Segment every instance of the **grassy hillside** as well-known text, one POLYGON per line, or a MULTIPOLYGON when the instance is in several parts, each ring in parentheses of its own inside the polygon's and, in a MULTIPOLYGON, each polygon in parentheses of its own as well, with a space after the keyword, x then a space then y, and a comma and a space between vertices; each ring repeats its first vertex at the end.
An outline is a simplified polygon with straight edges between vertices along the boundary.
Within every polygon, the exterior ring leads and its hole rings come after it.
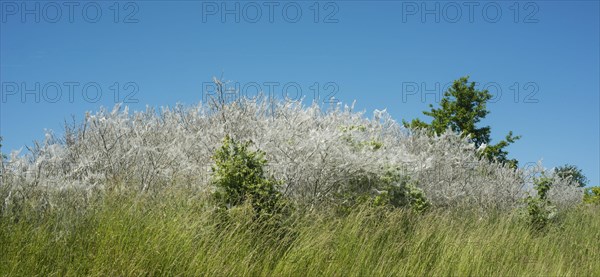
POLYGON ((333 209, 308 212, 296 212, 275 223, 253 221, 252 207, 242 206, 221 214, 216 213, 191 191, 172 191, 143 195, 116 193, 99 194, 91 198, 83 209, 80 203, 64 201, 42 212, 26 208, 0 218, 0 276, 106 275, 203 275, 342 276, 434 275, 557 276, 600 276, 600 208, 592 206, 573 208, 562 213, 543 231, 534 230, 517 213, 483 213, 457 208, 446 210, 435 209, 424 213, 362 205, 343 213, 333 209))
POLYGON ((87 115, 80 126, 66 126, 64 138, 48 133, 44 142, 36 142, 24 156, 14 152, 0 164, 0 276, 136 276, 140 275, 293 276, 486 275, 600 276, 600 207, 582 205, 583 190, 571 181, 546 171, 541 164, 533 168, 515 169, 507 165, 481 158, 471 141, 452 131, 433 136, 418 130, 407 131, 384 111, 375 111, 371 119, 345 105, 326 110, 315 104, 306 108, 299 102, 242 100, 231 102, 130 113, 126 107, 87 115))

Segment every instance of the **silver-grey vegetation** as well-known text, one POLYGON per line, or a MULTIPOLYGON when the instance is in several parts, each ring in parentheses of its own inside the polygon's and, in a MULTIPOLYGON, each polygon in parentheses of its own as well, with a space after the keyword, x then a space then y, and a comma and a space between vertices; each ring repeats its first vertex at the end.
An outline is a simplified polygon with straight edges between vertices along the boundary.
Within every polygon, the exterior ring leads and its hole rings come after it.
POLYGON ((87 114, 81 123, 65 126, 65 134, 59 137, 50 132, 23 155, 16 151, 2 161, 0 192, 0 276, 63 275, 78 276, 183 275, 251 276, 342 275, 378 276, 401 275, 520 275, 553 275, 589 276, 600 274, 598 243, 600 239, 599 206, 581 204, 583 190, 570 179, 563 179, 544 169, 541 163, 525 169, 514 169, 482 157, 468 139, 450 131, 437 136, 406 129, 383 110, 376 110, 371 117, 342 104, 326 107, 315 104, 304 106, 302 102, 263 98, 226 100, 219 93, 207 103, 130 113, 126 106, 87 114), (266 219, 257 216, 257 203, 246 201, 233 207, 215 202, 224 184, 264 200, 264 192, 283 200, 275 215, 266 219), (380 205, 385 198, 398 191, 411 195, 410 206, 380 205), (229 139, 244 144, 242 157, 227 153, 229 139), (241 188, 234 182, 240 176, 250 176, 241 188))
MULTIPOLYGON (((77 125, 67 125, 64 136, 58 138, 51 132, 47 133, 44 141, 35 143, 28 154, 21 155, 16 151, 4 162, 0 195, 3 200, 2 211, 10 210, 11 205, 27 198, 30 192, 40 195, 38 205, 52 205, 58 200, 53 197, 67 190, 81 197, 103 190, 125 190, 145 193, 180 186, 197 189, 198 193, 207 195, 215 189, 210 183, 212 161, 211 157, 226 135, 241 141, 252 141, 254 147, 265 152, 268 164, 265 172, 282 182, 281 193, 295 203, 312 208, 345 200, 337 196, 356 189, 357 184, 366 187, 365 193, 376 194, 381 193, 378 183, 383 176, 395 175, 410 178, 418 190, 422 191, 432 206, 445 206, 467 205, 484 209, 490 208, 513 209, 524 204, 524 198, 535 191, 531 190, 534 178, 544 172, 542 165, 516 170, 500 164, 481 159, 473 145, 459 135, 449 131, 433 138, 422 133, 405 129, 384 110, 376 110, 370 118, 348 106, 340 104, 324 108, 316 104, 304 107, 301 101, 276 100, 259 97, 254 99, 240 98, 229 102, 215 96, 210 102, 190 107, 163 108, 159 111, 149 108, 144 112, 129 112, 128 108, 118 105, 111 111, 103 109, 93 114, 87 113, 82 123, 77 125)), ((562 207, 580 203, 584 191, 571 181, 551 175, 552 183, 548 198, 555 205, 562 207)))

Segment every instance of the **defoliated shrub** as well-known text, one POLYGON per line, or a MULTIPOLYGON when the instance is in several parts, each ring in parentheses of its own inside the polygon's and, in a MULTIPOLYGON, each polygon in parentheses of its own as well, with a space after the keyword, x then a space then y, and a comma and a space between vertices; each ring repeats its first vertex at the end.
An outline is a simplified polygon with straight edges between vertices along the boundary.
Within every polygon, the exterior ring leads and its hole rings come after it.
POLYGON ((363 134, 367 132, 367 127, 364 125, 351 125, 347 126, 340 126, 339 129, 342 134, 342 139, 356 150, 359 150, 363 148, 367 148, 374 151, 381 149, 383 146, 383 142, 380 141, 373 138, 363 141, 357 141, 353 138, 352 133, 355 132, 359 133, 363 133, 363 134))
POLYGON ((231 209, 238 206, 250 203, 255 213, 255 217, 271 216, 280 211, 283 206, 283 200, 279 190, 280 182, 272 178, 266 178, 263 166, 267 165, 267 161, 264 157, 265 153, 259 150, 253 151, 248 149, 251 144, 250 141, 242 143, 234 140, 227 135, 224 139, 221 148, 216 151, 213 157, 215 164, 212 168, 213 174, 213 182, 217 189, 213 195, 217 203, 220 208, 231 209))
MULTIPOLYGON (((32 199, 29 188, 43 186, 51 190, 78 188, 87 191, 108 191, 115 178, 122 189, 150 193, 177 187, 190 188, 210 195, 215 185, 206 175, 214 164, 211 159, 226 133, 240 141, 249 141, 266 153, 265 157, 273 166, 265 168, 265 172, 276 179, 285 181, 282 191, 289 200, 299 206, 316 207, 322 204, 340 204, 338 194, 344 194, 366 185, 369 200, 375 195, 370 189, 387 190, 381 186, 375 186, 388 168, 402 168, 401 176, 410 176, 411 183, 423 191, 432 207, 449 207, 465 203, 485 209, 489 207, 511 209, 522 206, 525 196, 525 172, 480 158, 474 146, 467 138, 451 131, 433 136, 417 130, 406 130, 385 111, 375 110, 371 117, 354 110, 354 106, 338 105, 327 110, 315 103, 305 107, 301 101, 280 101, 260 97, 256 99, 241 98, 229 103, 223 98, 190 107, 180 105, 157 110, 150 108, 142 112, 131 112, 125 107, 117 106, 112 110, 102 109, 95 113, 88 113, 82 123, 69 129, 64 138, 57 138, 50 134, 23 156, 14 151, 5 166, 3 181, 5 192, 1 196, 5 203, 12 203, 18 197, 32 199)), ((547 196, 557 208, 581 202, 583 193, 566 182, 555 182, 547 196)), ((50 205, 60 204, 61 199, 50 197, 50 205)), ((244 191, 244 195, 230 198, 244 198, 249 191, 244 191)))

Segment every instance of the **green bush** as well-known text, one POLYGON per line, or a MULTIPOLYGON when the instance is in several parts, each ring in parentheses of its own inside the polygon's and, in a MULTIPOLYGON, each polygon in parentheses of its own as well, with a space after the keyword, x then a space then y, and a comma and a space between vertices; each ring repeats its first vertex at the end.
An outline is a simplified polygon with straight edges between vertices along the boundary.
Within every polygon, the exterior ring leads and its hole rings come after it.
POLYGON ((584 192, 583 202, 585 203, 592 204, 600 205, 600 187, 589 187, 591 188, 586 188, 584 192))
POLYGON ((355 206, 367 203, 382 207, 387 206, 393 208, 409 208, 419 212, 427 209, 430 205, 422 191, 417 188, 417 183, 408 177, 401 174, 394 170, 389 170, 382 176, 363 176, 349 181, 349 190, 336 195, 340 204, 341 211, 349 211, 355 206))
POLYGON ((228 136, 226 136, 220 149, 216 151, 213 157, 215 164, 212 169, 213 173, 213 181, 217 189, 213 196, 220 208, 230 209, 246 203, 250 203, 257 217, 265 216, 270 216, 281 210, 284 202, 279 191, 280 182, 265 176, 264 167, 268 162, 264 157, 265 153, 259 150, 253 151, 248 149, 252 142, 239 143, 228 136))
POLYGON ((537 229, 542 229, 546 226, 549 221, 555 217, 556 211, 555 207, 551 205, 550 201, 547 198, 547 194, 550 188, 552 181, 551 177, 544 176, 534 179, 534 187, 538 194, 535 197, 529 196, 525 199, 527 204, 527 210, 530 222, 533 227, 537 229))
POLYGON ((377 205, 390 205, 394 207, 409 207, 417 211, 425 211, 430 205, 422 191, 417 188, 417 183, 406 176, 402 176, 391 171, 388 171, 382 179, 383 186, 382 187, 383 190, 374 198, 374 203, 377 205))

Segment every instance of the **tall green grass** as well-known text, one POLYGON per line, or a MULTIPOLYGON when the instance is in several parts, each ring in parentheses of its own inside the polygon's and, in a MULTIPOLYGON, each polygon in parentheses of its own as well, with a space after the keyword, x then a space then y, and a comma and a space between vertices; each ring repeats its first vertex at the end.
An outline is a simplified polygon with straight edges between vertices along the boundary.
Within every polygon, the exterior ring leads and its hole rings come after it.
POLYGON ((189 192, 181 191, 142 196, 113 193, 96 197, 84 206, 67 201, 42 211, 24 209, 0 218, 0 276, 115 275, 200 275, 347 276, 433 275, 522 276, 600 276, 600 208, 589 206, 581 207, 561 213, 555 221, 542 231, 533 230, 518 214, 496 213, 483 214, 463 209, 433 210, 420 214, 410 211, 361 206, 343 214, 332 210, 292 213, 277 224, 253 221, 252 208, 240 206, 224 215, 210 210, 205 201, 190 196, 189 192))

